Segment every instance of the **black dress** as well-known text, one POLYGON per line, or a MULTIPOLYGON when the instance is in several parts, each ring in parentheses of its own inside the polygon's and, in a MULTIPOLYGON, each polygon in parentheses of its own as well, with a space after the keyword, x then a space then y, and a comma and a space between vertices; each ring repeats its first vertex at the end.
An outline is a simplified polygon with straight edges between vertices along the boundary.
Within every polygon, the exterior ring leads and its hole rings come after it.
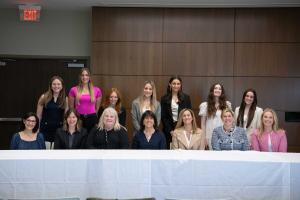
POLYGON ((58 128, 62 127, 63 123, 64 109, 59 107, 58 103, 53 101, 55 100, 53 99, 47 103, 48 104, 43 107, 41 122, 40 127, 40 132, 43 133, 45 140, 45 141, 52 142, 54 141, 55 135, 57 128, 58 128))
POLYGON ((120 130, 113 130, 107 131, 104 129, 101 130, 96 127, 91 130, 91 131, 88 135, 87 144, 87 148, 92 149, 128 149, 128 137, 127 132, 122 126, 120 130))

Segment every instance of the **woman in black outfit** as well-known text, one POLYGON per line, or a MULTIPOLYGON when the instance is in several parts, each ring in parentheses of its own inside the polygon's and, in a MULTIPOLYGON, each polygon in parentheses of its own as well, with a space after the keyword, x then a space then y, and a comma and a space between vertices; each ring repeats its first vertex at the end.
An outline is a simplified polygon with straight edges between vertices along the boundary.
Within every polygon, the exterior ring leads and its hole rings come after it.
POLYGON ((88 136, 87 143, 87 147, 90 149, 128 149, 128 138, 127 131, 123 126, 119 124, 118 115, 117 111, 114 108, 108 107, 103 112, 100 118, 98 125, 92 129, 88 136))
POLYGON ((87 133, 86 129, 82 128, 81 125, 80 116, 76 110, 74 109, 69 109, 65 114, 64 119, 64 123, 63 128, 59 128, 56 132, 56 136, 54 142, 54 149, 84 149, 86 141, 87 133))
POLYGON ((170 78, 169 83, 167 88, 167 92, 161 99, 161 116, 163 127, 163 131, 166 137, 167 147, 169 150, 170 146, 170 142, 172 141, 172 137, 171 135, 173 132, 175 128, 178 118, 179 113, 182 109, 187 108, 191 109, 191 103, 189 95, 186 94, 182 92, 182 79, 178 76, 174 76, 170 78))

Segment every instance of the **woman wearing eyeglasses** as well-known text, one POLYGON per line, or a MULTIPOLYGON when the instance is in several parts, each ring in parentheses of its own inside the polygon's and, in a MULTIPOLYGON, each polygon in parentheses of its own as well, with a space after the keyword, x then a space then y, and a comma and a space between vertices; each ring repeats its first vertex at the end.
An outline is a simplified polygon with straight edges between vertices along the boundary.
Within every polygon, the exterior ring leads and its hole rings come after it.
POLYGON ((31 112, 27 113, 26 113, 22 119, 21 127, 20 128, 20 132, 15 133, 12 138, 10 146, 11 151, 12 150, 28 150, 41 149, 45 149, 45 143, 44 138, 42 134, 38 132, 39 126, 39 119, 35 113, 31 112))

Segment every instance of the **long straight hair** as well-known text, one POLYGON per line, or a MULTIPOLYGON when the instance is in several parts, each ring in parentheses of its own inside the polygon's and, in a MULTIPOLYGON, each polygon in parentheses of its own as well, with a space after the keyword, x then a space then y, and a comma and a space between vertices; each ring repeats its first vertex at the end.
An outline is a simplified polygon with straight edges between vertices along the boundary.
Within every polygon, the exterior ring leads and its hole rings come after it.
POLYGON ((44 97, 42 99, 40 103, 41 106, 46 107, 47 107, 47 104, 53 99, 53 95, 52 84, 54 80, 58 80, 60 81, 62 85, 62 89, 59 93, 57 100, 58 106, 61 108, 65 109, 66 105, 66 96, 64 83, 63 79, 59 76, 54 76, 50 79, 48 89, 44 94, 44 97))
POLYGON ((250 125, 254 117, 255 112, 257 104, 257 95, 255 90, 251 88, 245 91, 243 95, 241 105, 240 103, 239 113, 237 119, 237 126, 239 126, 243 127, 244 125, 244 114, 246 105, 245 100, 245 98, 248 92, 252 92, 254 96, 253 102, 250 107, 248 114, 248 118, 246 127, 247 129, 250 125))
POLYGON ((183 113, 186 111, 189 111, 192 117, 192 126, 193 134, 197 132, 198 127, 196 122, 196 118, 194 112, 190 109, 184 108, 186 109, 183 109, 180 111, 178 121, 176 125, 175 129, 182 128, 184 127, 183 117, 183 113))
POLYGON ((261 125, 259 129, 259 137, 260 139, 263 134, 265 130, 265 128, 263 122, 263 118, 266 112, 268 112, 272 113, 274 122, 273 122, 272 126, 272 130, 275 132, 278 132, 276 131, 280 130, 278 126, 278 118, 276 113, 273 109, 269 108, 268 108, 264 109, 264 110, 261 116, 261 125))
POLYGON ((158 106, 158 103, 156 95, 156 90, 155 83, 152 81, 145 81, 143 89, 139 97, 138 97, 140 105, 140 112, 142 112, 142 109, 144 105, 144 89, 147 84, 150 84, 152 88, 152 94, 150 98, 150 107, 152 112, 155 112, 158 106))
POLYGON ((91 75, 91 74, 88 68, 82 68, 79 75, 79 83, 77 87, 76 102, 78 104, 79 104, 79 100, 81 95, 83 91, 83 84, 81 78, 83 72, 87 72, 89 76, 88 89, 90 95, 91 101, 91 102, 95 102, 94 90, 94 86, 92 82, 91 75))
POLYGON ((182 81, 181 77, 177 75, 173 76, 169 79, 169 81, 167 89, 167 98, 169 103, 171 103, 172 97, 172 87, 170 86, 174 79, 175 80, 179 80, 180 84, 181 82, 181 87, 177 94, 179 102, 178 103, 182 101, 183 100, 183 96, 182 87, 183 89, 182 81))

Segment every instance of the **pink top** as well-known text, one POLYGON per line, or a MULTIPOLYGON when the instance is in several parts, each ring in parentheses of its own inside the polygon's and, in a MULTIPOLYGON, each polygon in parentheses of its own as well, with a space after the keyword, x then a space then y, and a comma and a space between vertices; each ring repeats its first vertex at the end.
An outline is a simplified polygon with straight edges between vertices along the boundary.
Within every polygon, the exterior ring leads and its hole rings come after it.
POLYGON ((268 152, 268 146, 269 134, 270 134, 271 141, 272 147, 272 152, 287 152, 287 140, 286 135, 284 130, 280 130, 276 132, 274 131, 270 132, 272 133, 268 133, 264 132, 261 137, 260 139, 259 136, 259 131, 257 128, 253 133, 251 137, 252 139, 251 143, 253 151, 254 150, 259 151, 263 151, 268 152))
MULTIPOLYGON (((94 86, 94 88, 95 102, 91 102, 91 99, 89 94, 82 94, 79 99, 79 103, 76 103, 75 108, 79 113, 80 114, 91 114, 96 113, 96 100, 103 96, 100 88, 94 86)), ((77 86, 73 87, 72 87, 69 93, 69 96, 74 97, 72 98, 76 99, 77 90, 77 86)))

